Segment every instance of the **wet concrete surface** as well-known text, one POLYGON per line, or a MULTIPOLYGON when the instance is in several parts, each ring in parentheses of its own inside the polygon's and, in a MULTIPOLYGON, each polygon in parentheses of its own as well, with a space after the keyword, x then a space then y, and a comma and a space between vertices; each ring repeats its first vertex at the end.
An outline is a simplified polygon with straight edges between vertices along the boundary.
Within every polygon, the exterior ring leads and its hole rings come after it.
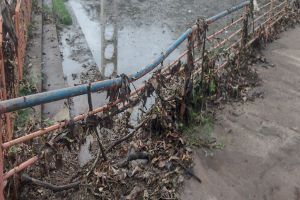
MULTIPOLYGON (((51 21, 44 21, 43 27, 42 50, 42 58, 43 62, 42 69, 42 85, 43 91, 48 91, 67 87, 66 86, 62 67, 62 63, 57 36, 57 32, 55 22, 51 21)), ((69 112, 66 99, 42 105, 42 116, 45 120, 50 119, 54 121, 59 121, 69 119, 69 112)), ((43 0, 43 6, 46 5, 50 8, 52 8, 52 0, 43 0)))
POLYGON ((247 200, 251 199, 256 200, 281 200, 285 199, 294 200, 300 200, 300 100, 300 92, 299 88, 300 82, 300 27, 282 34, 280 39, 268 45, 267 49, 263 52, 270 63, 275 64, 275 67, 266 68, 258 67, 258 71, 263 82, 261 87, 253 90, 258 90, 263 93, 264 98, 243 104, 233 105, 227 105, 224 110, 220 111, 217 115, 217 121, 213 133, 213 137, 216 137, 218 141, 225 144, 225 148, 219 151, 215 151, 213 156, 206 156, 203 150, 196 150, 194 156, 195 163, 194 172, 203 180, 202 185, 193 180, 186 181, 182 198, 186 200, 215 200, 232 199, 247 200))

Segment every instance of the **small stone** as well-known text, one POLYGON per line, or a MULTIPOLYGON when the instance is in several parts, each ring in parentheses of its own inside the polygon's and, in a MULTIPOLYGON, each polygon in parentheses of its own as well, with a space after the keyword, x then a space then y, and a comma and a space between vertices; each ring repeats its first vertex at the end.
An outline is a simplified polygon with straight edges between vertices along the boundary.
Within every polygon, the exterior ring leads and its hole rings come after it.
POLYGON ((184 181, 184 177, 181 175, 179 175, 178 179, 178 183, 182 183, 184 181))
POLYGON ((194 152, 193 151, 190 147, 186 147, 186 151, 190 153, 194 152))

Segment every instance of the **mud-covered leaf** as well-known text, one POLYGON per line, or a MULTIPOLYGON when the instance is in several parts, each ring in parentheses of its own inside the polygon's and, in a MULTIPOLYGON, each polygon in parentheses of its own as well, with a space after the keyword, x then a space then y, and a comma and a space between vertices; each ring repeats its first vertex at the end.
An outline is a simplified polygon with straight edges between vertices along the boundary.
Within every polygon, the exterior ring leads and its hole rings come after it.
POLYGON ((129 195, 126 196, 126 200, 134 200, 138 199, 142 197, 143 193, 144 190, 140 187, 139 186, 135 186, 132 191, 131 191, 129 195))

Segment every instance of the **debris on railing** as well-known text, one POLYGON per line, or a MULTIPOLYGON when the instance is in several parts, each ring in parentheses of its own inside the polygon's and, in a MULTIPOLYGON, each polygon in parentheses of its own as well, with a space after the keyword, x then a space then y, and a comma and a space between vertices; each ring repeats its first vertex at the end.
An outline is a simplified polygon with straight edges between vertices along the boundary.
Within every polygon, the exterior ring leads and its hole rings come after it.
MULTIPOLYGON (((249 58, 253 52, 253 44, 270 41, 265 39, 268 28, 276 26, 277 32, 291 24, 299 15, 288 8, 289 4, 281 4, 281 11, 276 11, 272 18, 272 23, 267 25, 264 20, 261 25, 254 27, 253 9, 249 9, 249 2, 245 2, 245 15, 232 23, 242 22, 240 31, 233 30, 232 39, 240 33, 240 38, 236 41, 224 40, 220 46, 208 46, 207 41, 223 31, 217 31, 211 35, 207 35, 207 29, 210 23, 219 16, 226 15, 226 11, 208 20, 198 20, 197 25, 188 36, 187 51, 177 60, 168 67, 156 70, 148 81, 140 88, 131 91, 130 86, 131 79, 124 74, 120 76, 120 85, 112 87, 108 92, 109 104, 94 110, 90 96, 91 90, 91 84, 87 88, 89 113, 80 115, 69 121, 63 121, 53 125, 2 144, 3 149, 11 153, 6 155, 14 157, 10 163, 6 163, 6 170, 15 167, 4 175, 5 180, 39 160, 35 167, 27 171, 27 180, 32 180, 41 186, 47 183, 67 185, 80 182, 80 194, 87 198, 89 194, 105 199, 179 199, 177 189, 182 183, 186 174, 201 183, 201 177, 197 177, 191 170, 192 162, 192 151, 187 145, 181 129, 192 121, 192 112, 198 112, 202 115, 209 113, 214 113, 214 109, 228 101, 247 100, 247 90, 259 84, 259 80, 255 70, 248 65, 249 58), (96 134, 96 139, 90 143, 90 151, 97 156, 80 170, 74 161, 77 157, 77 153, 80 146, 85 141, 87 134, 96 134), (133 107, 138 107, 140 112, 137 125, 132 124, 133 107), (39 141, 34 140, 43 148, 33 149, 29 140, 39 137, 39 141), (147 101, 151 98, 155 101, 151 106, 147 106, 147 101), (22 158, 30 158, 25 162, 20 164, 22 158), (182 59, 186 54, 187 60, 182 59), (55 174, 50 173, 55 169, 55 174)), ((54 195, 50 191, 39 190, 26 191, 26 198, 41 196, 41 194, 54 195)), ((201 145, 207 148, 218 148, 217 140, 202 140, 201 145)), ((271 30, 271 35, 278 33, 271 30)), ((228 25, 226 29, 232 27, 228 25)))

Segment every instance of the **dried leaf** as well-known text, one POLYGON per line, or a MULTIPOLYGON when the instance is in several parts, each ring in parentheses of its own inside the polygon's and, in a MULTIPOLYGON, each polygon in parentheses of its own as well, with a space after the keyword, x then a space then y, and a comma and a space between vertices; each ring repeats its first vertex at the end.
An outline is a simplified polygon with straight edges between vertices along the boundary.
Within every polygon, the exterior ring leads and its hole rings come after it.
POLYGON ((164 168, 166 165, 166 161, 164 160, 160 160, 162 161, 159 161, 158 167, 160 168, 164 168))
POLYGON ((143 193, 143 189, 141 187, 137 186, 135 186, 132 191, 131 191, 129 195, 126 196, 126 200, 134 200, 139 199, 139 198, 143 193))

